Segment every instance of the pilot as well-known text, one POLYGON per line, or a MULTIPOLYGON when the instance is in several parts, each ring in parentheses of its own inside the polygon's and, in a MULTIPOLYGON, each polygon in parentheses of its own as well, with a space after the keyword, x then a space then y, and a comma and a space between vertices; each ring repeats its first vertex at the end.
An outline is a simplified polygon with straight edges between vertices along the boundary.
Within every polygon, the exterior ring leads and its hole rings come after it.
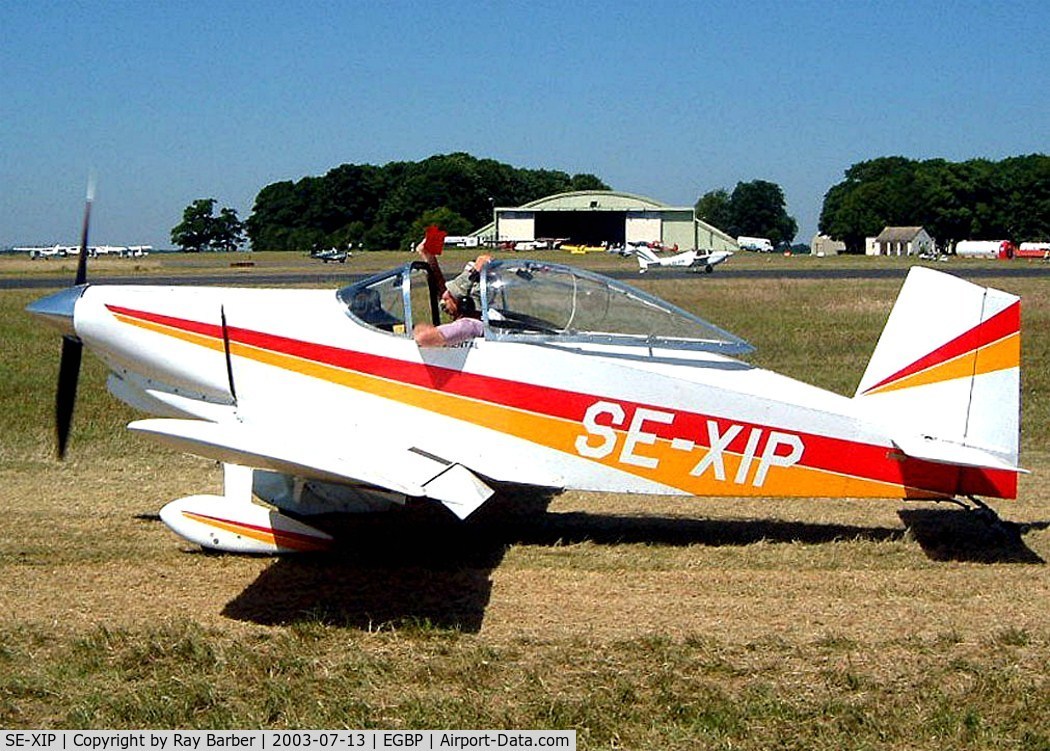
POLYGON ((492 257, 484 253, 466 266, 460 274, 446 283, 436 258, 424 248, 424 243, 420 242, 415 248, 434 270, 441 291, 439 305, 453 321, 436 326, 426 323, 416 324, 412 332, 417 345, 426 347, 453 346, 484 335, 484 328, 480 312, 480 274, 492 257))

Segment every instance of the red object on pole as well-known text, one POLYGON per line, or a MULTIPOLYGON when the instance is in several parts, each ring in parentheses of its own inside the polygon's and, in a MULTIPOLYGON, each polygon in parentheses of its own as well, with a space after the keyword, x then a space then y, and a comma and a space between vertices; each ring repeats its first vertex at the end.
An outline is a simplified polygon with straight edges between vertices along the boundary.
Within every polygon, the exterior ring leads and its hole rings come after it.
POLYGON ((429 225, 426 229, 424 244, 424 248, 430 255, 437 256, 442 253, 444 245, 444 240, 447 234, 435 225, 429 225))

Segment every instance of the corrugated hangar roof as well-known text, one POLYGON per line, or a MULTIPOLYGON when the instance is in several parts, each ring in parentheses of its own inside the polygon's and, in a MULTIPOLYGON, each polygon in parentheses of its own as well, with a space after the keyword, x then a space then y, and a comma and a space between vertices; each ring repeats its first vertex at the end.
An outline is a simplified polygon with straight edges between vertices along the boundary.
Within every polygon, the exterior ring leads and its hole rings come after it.
POLYGON ((547 211, 558 210, 591 210, 596 209, 609 211, 660 210, 670 209, 691 211, 693 207, 674 207, 648 197, 617 191, 588 190, 561 193, 541 198, 514 208, 523 209, 539 209, 547 211))

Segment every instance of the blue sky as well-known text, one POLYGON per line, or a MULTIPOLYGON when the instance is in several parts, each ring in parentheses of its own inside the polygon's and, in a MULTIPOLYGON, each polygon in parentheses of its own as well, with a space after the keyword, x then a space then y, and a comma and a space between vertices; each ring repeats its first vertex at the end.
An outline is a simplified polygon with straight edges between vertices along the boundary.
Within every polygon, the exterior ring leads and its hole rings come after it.
POLYGON ((824 193, 857 161, 887 155, 958 160, 1050 152, 1050 3, 1043 2, 644 2, 298 2, 12 2, 0 6, 0 245, 76 241, 87 176, 98 178, 92 242, 170 246, 169 232, 193 199, 212 196, 247 219, 258 191, 269 182, 321 174, 342 163, 383 163, 459 151, 524 167, 595 173, 614 188, 685 206, 709 190, 759 178, 781 184, 804 242, 815 232, 824 193))

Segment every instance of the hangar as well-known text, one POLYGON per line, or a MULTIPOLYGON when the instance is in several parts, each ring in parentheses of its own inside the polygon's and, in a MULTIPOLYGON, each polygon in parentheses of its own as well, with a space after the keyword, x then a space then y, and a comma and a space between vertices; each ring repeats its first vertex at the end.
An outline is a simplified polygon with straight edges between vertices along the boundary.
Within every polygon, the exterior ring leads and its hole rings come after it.
POLYGON ((592 245, 623 245, 629 242, 650 241, 686 249, 737 250, 734 239, 720 230, 696 218, 694 208, 670 206, 646 197, 622 192, 589 190, 556 194, 516 207, 494 207, 494 220, 471 234, 487 242, 530 242, 548 239, 559 239, 571 244, 592 245))

